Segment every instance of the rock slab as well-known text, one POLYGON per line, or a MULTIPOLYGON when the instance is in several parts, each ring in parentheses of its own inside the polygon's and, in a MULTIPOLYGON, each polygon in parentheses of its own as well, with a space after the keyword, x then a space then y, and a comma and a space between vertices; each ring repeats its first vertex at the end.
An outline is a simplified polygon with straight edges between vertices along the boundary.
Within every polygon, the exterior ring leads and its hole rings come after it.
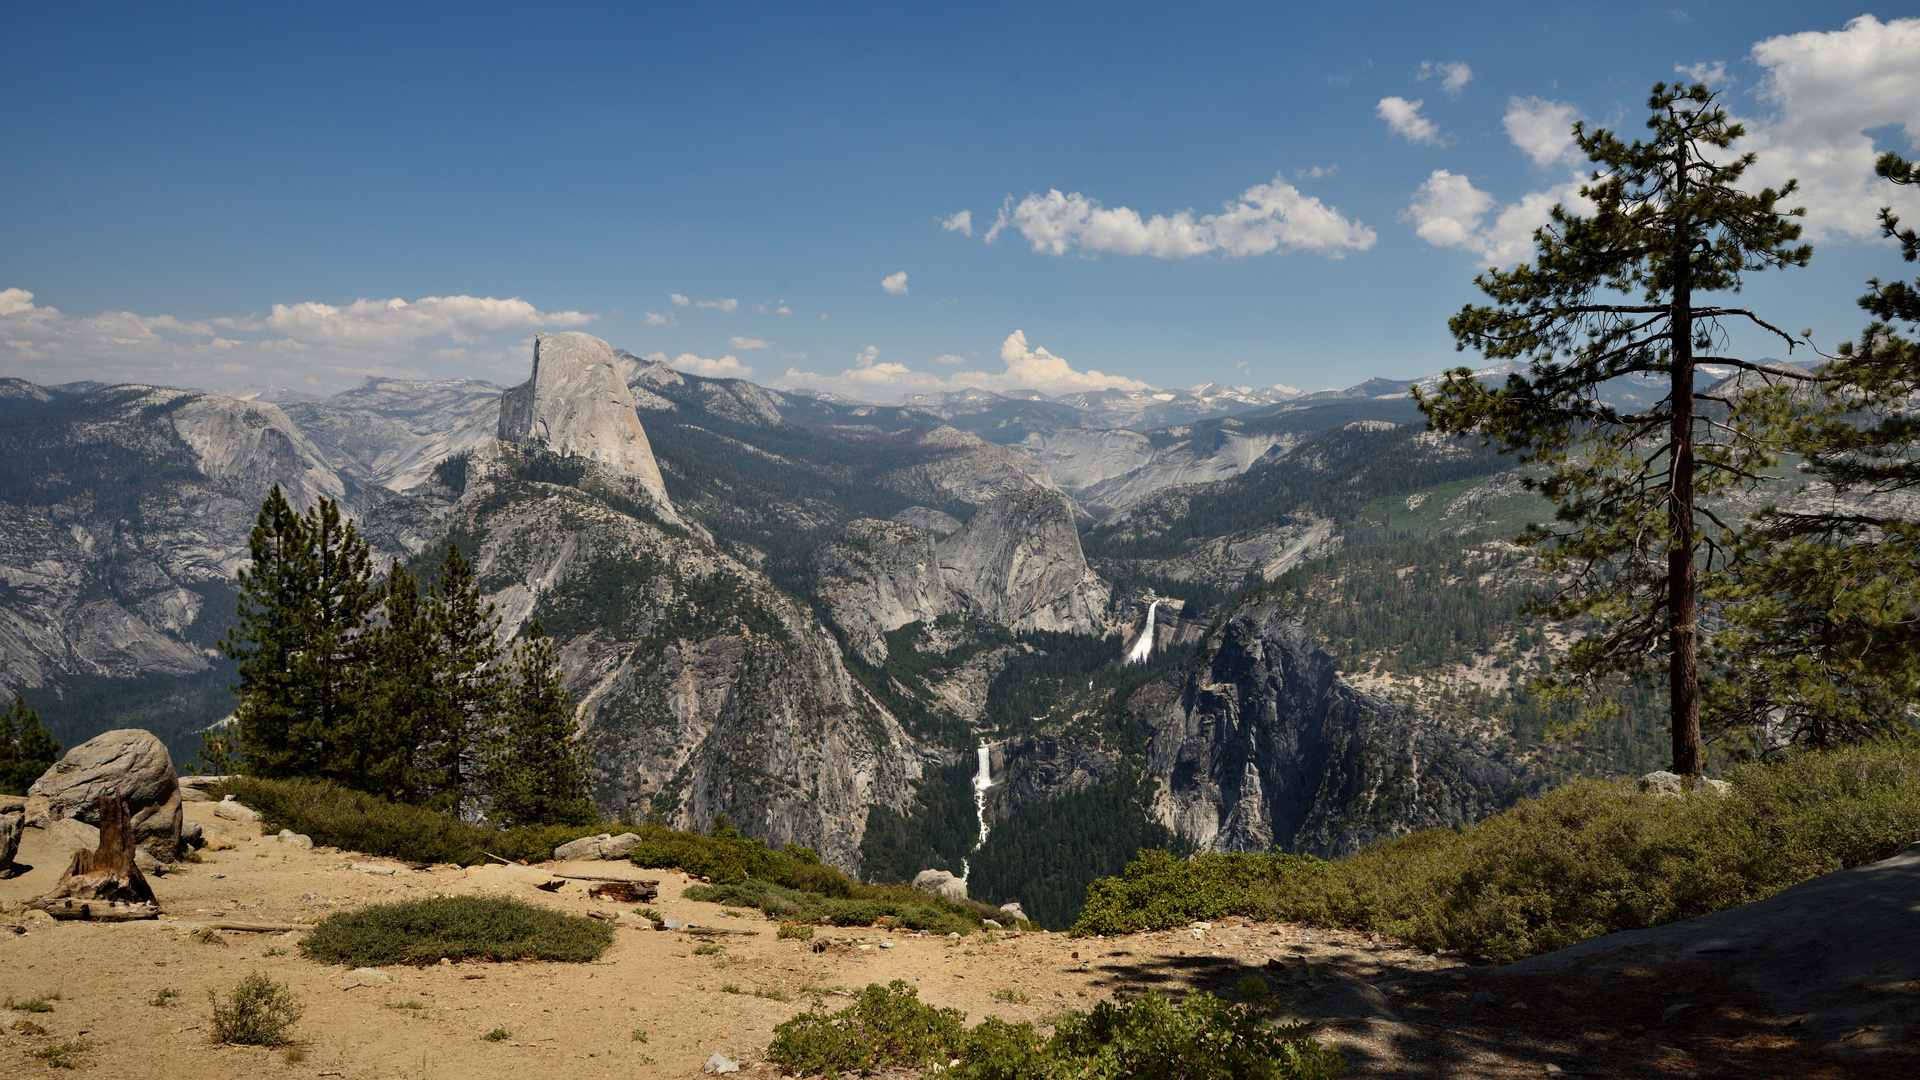
POLYGON ((913 880, 913 889, 931 895, 936 895, 953 902, 965 902, 968 898, 966 880, 945 871, 929 869, 919 872, 913 880))
POLYGON ((58 820, 75 820, 98 827, 99 798, 111 790, 117 792, 131 812, 134 844, 164 864, 178 857, 183 817, 180 786, 167 748, 157 737, 141 729, 121 729, 103 733, 70 750, 29 788, 25 813, 29 824, 45 827, 58 820))
POLYGON ((586 837, 561 845, 555 849, 554 858, 562 861, 585 860, 611 860, 625 858, 642 840, 637 834, 629 832, 616 836, 604 833, 594 837, 586 837))

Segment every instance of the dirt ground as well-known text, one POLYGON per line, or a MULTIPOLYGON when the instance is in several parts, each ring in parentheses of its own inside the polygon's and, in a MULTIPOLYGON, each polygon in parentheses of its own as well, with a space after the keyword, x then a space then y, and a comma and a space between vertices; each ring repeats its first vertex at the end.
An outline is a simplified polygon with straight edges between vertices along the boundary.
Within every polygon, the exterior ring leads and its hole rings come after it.
POLYGON ((50 1065, 34 1051, 85 1042, 67 1061, 100 1077, 524 1078, 532 1070, 642 1078, 697 1076, 715 1051, 748 1064, 743 1076, 775 1071, 761 1060, 775 1025, 820 999, 836 1010, 862 985, 903 978, 928 1002, 963 1009, 972 1022, 989 1015, 1040 1022, 1066 1008, 1083 1009, 1118 989, 1227 992, 1250 973, 1268 980, 1289 1013, 1341 1048, 1355 1077, 1788 1077, 1810 1080, 1913 1074, 1819 1059, 1793 1039, 1790 1019, 1761 1015, 1734 990, 1683 971, 1620 969, 1603 982, 1500 979, 1499 972, 1363 936, 1277 924, 1220 923, 1210 928, 1081 940, 1056 933, 978 935, 959 940, 874 929, 821 929, 815 942, 779 940, 762 916, 680 899, 686 877, 612 862, 549 864, 543 868, 425 869, 325 848, 303 851, 214 816, 211 803, 188 803, 188 820, 227 826, 232 849, 151 881, 165 918, 117 924, 58 923, 19 905, 51 889, 68 859, 41 830, 28 829, 16 861, 32 868, 0 885, 0 999, 59 994, 51 1012, 0 1014, 0 1075, 33 1076, 50 1065), (471 893, 515 896, 575 913, 620 913, 615 944, 594 964, 502 963, 387 968, 370 975, 301 960, 297 933, 220 932, 212 942, 190 935, 209 922, 310 923, 330 912, 382 901, 471 893), (288 983, 306 1006, 295 1053, 210 1044, 208 990, 224 993, 256 970, 288 983), (544 871, 660 879, 659 912, 682 923, 758 932, 726 936, 722 953, 696 954, 699 937, 660 931, 571 882, 556 893, 535 888, 544 871), (162 989, 179 992, 169 1005, 150 1005, 162 989), (20 1020, 44 1027, 45 1034, 22 1033, 20 1020))

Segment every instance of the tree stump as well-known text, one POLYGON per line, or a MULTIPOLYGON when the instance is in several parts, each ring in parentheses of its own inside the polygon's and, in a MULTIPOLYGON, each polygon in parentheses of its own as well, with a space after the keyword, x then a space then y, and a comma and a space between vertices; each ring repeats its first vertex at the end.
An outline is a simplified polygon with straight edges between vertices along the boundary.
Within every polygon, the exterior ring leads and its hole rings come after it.
MULTIPOLYGON (((101 907, 110 909, 113 905, 147 905, 158 915, 151 889, 134 862, 134 837, 131 813, 125 800, 111 789, 99 796, 100 840, 97 849, 76 851, 69 867, 54 890, 32 905, 43 910, 61 909, 74 912, 76 905, 71 903, 59 904, 55 901, 90 901, 105 902, 101 907)), ((69 918, 88 918, 77 913, 65 916, 69 918)))

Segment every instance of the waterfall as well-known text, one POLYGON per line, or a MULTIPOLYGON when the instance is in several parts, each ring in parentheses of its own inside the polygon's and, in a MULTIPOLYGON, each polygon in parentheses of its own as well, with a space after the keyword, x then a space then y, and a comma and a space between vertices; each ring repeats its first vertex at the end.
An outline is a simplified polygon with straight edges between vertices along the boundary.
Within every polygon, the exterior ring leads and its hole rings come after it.
MULTIPOLYGON (((985 803, 986 791, 992 786, 989 745, 984 739, 977 749, 977 771, 973 781, 979 836, 974 850, 978 850, 986 841, 989 830, 985 818, 985 803)), ((970 874, 970 860, 963 858, 963 872, 961 876, 964 881, 970 874)))
POLYGON ((1154 645, 1155 629, 1155 619, 1159 600, 1155 599, 1151 602, 1144 630, 1124 660, 1126 664, 1147 662, 1151 657, 1154 645))

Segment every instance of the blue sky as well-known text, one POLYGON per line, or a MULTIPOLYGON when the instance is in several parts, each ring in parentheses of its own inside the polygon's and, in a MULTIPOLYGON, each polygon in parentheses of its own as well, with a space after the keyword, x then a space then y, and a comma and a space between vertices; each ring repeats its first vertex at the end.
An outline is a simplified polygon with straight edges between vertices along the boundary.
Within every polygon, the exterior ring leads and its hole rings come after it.
POLYGON ((1920 219, 1920 206, 1872 183, 1873 149, 1912 150, 1920 133, 1920 20, 1920 4, 1663 4, 818 6, 132 6, 14 5, 1 46, 0 372, 50 382, 81 378, 338 390, 369 373, 519 381, 532 331, 577 328, 688 368, 887 397, 937 386, 1031 384, 1053 392, 1116 381, 1341 387, 1371 376, 1418 376, 1457 361, 1444 326, 1486 261, 1525 257, 1525 229, 1575 175, 1553 136, 1573 115, 1638 133, 1648 86, 1685 66, 1712 79, 1755 132, 1762 180, 1803 175, 1816 249, 1813 267, 1756 279, 1746 299, 1828 346, 1858 330, 1861 280, 1908 269, 1872 237, 1871 210, 1890 200, 1920 219), (942 227, 966 210, 972 235, 942 227))

